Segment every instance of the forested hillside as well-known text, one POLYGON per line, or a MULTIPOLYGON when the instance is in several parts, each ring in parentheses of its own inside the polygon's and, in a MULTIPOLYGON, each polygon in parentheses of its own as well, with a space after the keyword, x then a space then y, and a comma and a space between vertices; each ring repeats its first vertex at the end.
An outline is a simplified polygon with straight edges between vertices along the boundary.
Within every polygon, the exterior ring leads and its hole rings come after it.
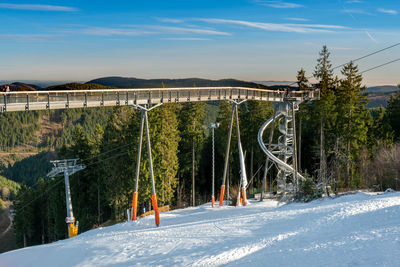
POLYGON ((269 87, 259 84, 232 79, 213 80, 193 78, 181 79, 140 79, 136 78, 114 77, 104 77, 87 82, 90 83, 101 84, 101 85, 114 87, 121 88, 157 88, 164 87, 168 88, 181 87, 212 87, 225 86, 244 87, 259 88, 263 88, 267 89, 269 87))
POLYGON ((56 85, 48 87, 42 90, 54 91, 69 90, 82 90, 101 89, 107 89, 114 88, 109 86, 104 86, 100 84, 88 82, 88 83, 83 84, 81 83, 71 83, 56 85))
POLYGON ((5 200, 3 201, 10 200, 14 200, 17 193, 20 188, 20 185, 17 183, 2 176, 0 176, 0 199, 5 200))

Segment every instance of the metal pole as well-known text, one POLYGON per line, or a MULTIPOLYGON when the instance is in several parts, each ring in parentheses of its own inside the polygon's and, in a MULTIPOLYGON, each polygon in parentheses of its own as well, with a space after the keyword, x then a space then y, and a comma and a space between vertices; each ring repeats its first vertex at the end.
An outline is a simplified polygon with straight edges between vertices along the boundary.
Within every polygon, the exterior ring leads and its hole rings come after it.
MULTIPOLYGON (((241 175, 241 179, 240 183, 241 187, 241 194, 243 201, 243 205, 245 206, 247 201, 246 192, 247 181, 245 165, 243 152, 241 143, 240 134, 239 120, 238 111, 238 105, 235 105, 236 122, 237 136, 238 146, 240 162, 241 175)), ((239 200, 240 202, 240 197, 239 200)))
MULTIPOLYGON (((263 201, 263 196, 265 192, 265 187, 267 175, 269 167, 269 157, 267 157, 265 165, 264 176, 263 175, 262 188, 260 197, 260 201, 263 201)), ((272 126, 269 138, 269 142, 268 149, 270 149, 272 143, 274 131, 275 120, 275 116, 276 114, 274 109, 273 113, 273 117, 272 126)), ((271 188, 271 180, 270 182, 270 190, 271 188)))
POLYGON ((300 116, 299 127, 299 138, 298 147, 299 145, 298 152, 298 169, 301 173, 302 170, 301 169, 301 141, 302 135, 301 137, 302 129, 302 116, 300 116))
POLYGON ((215 137, 214 133, 215 127, 212 127, 212 207, 214 207, 215 201, 215 148, 214 137, 215 137))
POLYGON ((230 181, 231 179, 230 174, 231 172, 229 171, 230 169, 229 163, 228 165, 227 181, 227 192, 226 205, 229 205, 230 197, 230 181))
POLYGON ((138 189, 139 178, 140 168, 141 153, 142 145, 143 132, 144 120, 144 112, 145 112, 142 108, 141 113, 140 127, 139 134, 138 152, 137 155, 136 174, 135 181, 135 185, 132 202, 132 221, 136 220, 137 212, 138 189))
POLYGON ((225 190, 225 186, 227 170, 229 158, 230 145, 231 139, 232 130, 233 124, 233 120, 235 109, 235 107, 236 103, 234 103, 232 107, 232 110, 230 123, 228 135, 228 141, 226 150, 225 161, 223 176, 223 180, 221 188, 219 204, 221 207, 223 204, 223 202, 225 190))
POLYGON ((155 219, 156 225, 158 228, 159 224, 159 213, 157 200, 155 187, 155 183, 153 169, 152 160, 151 147, 149 129, 149 125, 147 113, 147 110, 144 110, 145 125, 146 129, 147 146, 148 150, 149 164, 150 174, 152 186, 152 202, 153 208, 155 212, 155 219))
POLYGON ((67 215, 67 219, 70 220, 74 220, 73 214, 71 197, 69 180, 68 167, 67 168, 64 172, 65 188, 66 197, 67 215))
POLYGON ((297 166, 297 152, 296 145, 297 147, 296 140, 296 131, 295 112, 295 104, 293 100, 292 102, 292 116, 293 134, 293 161, 294 179, 295 191, 297 192, 299 188, 298 189, 297 166))
POLYGON ((67 213, 66 222, 68 226, 68 237, 71 238, 75 236, 76 236, 78 231, 77 226, 75 226, 75 219, 73 215, 72 205, 69 180, 69 175, 68 171, 69 167, 67 165, 67 167, 64 171, 65 189, 66 195, 66 199, 67 213))
MULTIPOLYGON (((195 138, 193 135, 192 146, 192 205, 193 207, 196 206, 195 197, 195 138)), ((193 131, 195 131, 195 120, 193 120, 193 131)))
POLYGON ((192 144, 192 206, 196 206, 195 197, 195 142, 193 137, 192 144))

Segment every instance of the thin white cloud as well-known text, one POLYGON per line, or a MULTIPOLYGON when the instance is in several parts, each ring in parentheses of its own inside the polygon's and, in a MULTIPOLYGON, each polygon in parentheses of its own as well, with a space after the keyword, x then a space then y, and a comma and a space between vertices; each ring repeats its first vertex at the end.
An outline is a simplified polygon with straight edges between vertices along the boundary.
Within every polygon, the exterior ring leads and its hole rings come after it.
POLYGON ((161 22, 168 23, 183 23, 184 21, 180 19, 168 18, 162 18, 156 17, 155 19, 161 22))
POLYGON ((86 27, 88 28, 84 28, 77 31, 70 31, 73 32, 77 32, 82 34, 98 36, 140 36, 145 35, 154 34, 157 32, 146 31, 134 29, 118 28, 97 27, 86 27))
POLYGON ((332 47, 332 46, 328 48, 331 50, 346 51, 359 50, 358 48, 342 47, 332 47))
POLYGON ((378 41, 367 31, 365 31, 365 32, 372 42, 373 41, 374 43, 378 43, 378 41))
POLYGON ((329 33, 334 31, 332 30, 345 29, 350 29, 344 26, 334 25, 310 24, 281 24, 273 23, 253 22, 240 20, 236 20, 218 19, 212 18, 210 19, 197 19, 197 20, 215 24, 225 24, 241 26, 251 28, 259 29, 267 31, 287 32, 304 33, 329 33))
POLYGON ((54 40, 55 37, 59 37, 59 35, 45 34, 0 34, 0 40, 4 41, 5 42, 11 41, 20 42, 46 42, 50 40, 54 40))
POLYGON ((358 4, 363 3, 363 1, 357 0, 349 0, 344 3, 349 4, 358 4))
POLYGON ((187 37, 189 38, 181 37, 183 38, 176 37, 172 37, 174 38, 162 38, 160 39, 165 40, 182 41, 203 41, 212 40, 208 38, 195 38, 187 37))
POLYGON ((362 9, 345 9, 343 10, 342 11, 342 12, 350 14, 359 14, 372 16, 375 15, 362 9))
POLYGON ((395 10, 390 9, 378 8, 377 10, 378 12, 392 15, 396 15, 399 13, 395 10))
POLYGON ((334 25, 316 24, 284 24, 284 25, 296 27, 302 27, 313 28, 330 29, 349 29, 351 28, 339 25, 334 25))
POLYGON ((310 21, 308 19, 295 17, 288 17, 284 19, 294 21, 299 21, 303 22, 310 21))
POLYGON ((264 6, 269 6, 269 7, 285 9, 294 8, 299 8, 304 7, 303 5, 294 3, 287 2, 281 1, 268 1, 258 0, 257 3, 264 6))
POLYGON ((190 34, 209 35, 222 35, 226 36, 231 35, 230 33, 218 31, 213 29, 192 28, 184 27, 179 27, 159 26, 148 26, 148 28, 154 29, 163 32, 167 33, 180 34, 190 34))
POLYGON ((87 35, 100 36, 120 36, 124 37, 150 35, 172 35, 170 34, 187 35, 189 34, 194 35, 221 35, 226 36, 231 34, 226 32, 217 31, 213 29, 203 28, 176 27, 165 26, 147 25, 125 25, 122 27, 83 27, 79 29, 75 30, 68 30, 67 33, 78 33, 87 35))
POLYGON ((52 5, 30 4, 16 4, 4 3, 0 3, 0 8, 4 9, 23 10, 42 11, 50 11, 69 12, 73 12, 78 11, 78 9, 73 7, 62 6, 52 5))

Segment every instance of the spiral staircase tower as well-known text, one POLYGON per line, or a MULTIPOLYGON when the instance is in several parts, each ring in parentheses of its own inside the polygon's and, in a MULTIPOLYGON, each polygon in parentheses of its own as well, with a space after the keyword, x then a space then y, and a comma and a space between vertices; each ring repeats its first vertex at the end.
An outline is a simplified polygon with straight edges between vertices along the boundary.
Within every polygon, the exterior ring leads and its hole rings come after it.
POLYGON ((295 169, 296 162, 295 161, 295 138, 294 133, 295 129, 294 118, 294 112, 298 110, 298 107, 301 101, 282 101, 284 102, 277 103, 275 116, 266 121, 260 129, 258 136, 258 141, 262 149, 269 159, 277 166, 278 172, 276 177, 277 187, 277 194, 293 194, 297 189, 299 179, 303 181, 304 177, 295 169), (277 139, 277 144, 264 144, 263 135, 268 126, 272 125, 274 118, 278 123, 279 136, 277 139))

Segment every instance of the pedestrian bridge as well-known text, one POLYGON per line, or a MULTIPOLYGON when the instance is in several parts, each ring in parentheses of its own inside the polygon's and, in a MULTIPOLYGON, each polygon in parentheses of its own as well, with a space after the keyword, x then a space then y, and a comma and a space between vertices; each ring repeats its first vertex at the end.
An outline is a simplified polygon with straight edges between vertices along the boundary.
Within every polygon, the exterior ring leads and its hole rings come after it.
MULTIPOLYGON (((159 215, 152 164, 151 147, 147 112, 164 103, 177 103, 207 101, 217 101, 226 100, 233 103, 228 135, 228 139, 220 197, 220 205, 222 205, 225 193, 225 185, 234 117, 236 117, 237 138, 240 162, 241 176, 240 184, 241 190, 238 196, 243 196, 243 204, 246 205, 246 191, 247 181, 243 151, 240 139, 238 105, 247 100, 256 100, 276 102, 276 114, 261 127, 258 136, 258 140, 267 157, 276 164, 279 170, 277 182, 283 192, 295 192, 298 184, 298 177, 303 177, 298 173, 296 159, 295 111, 300 103, 306 100, 314 100, 319 99, 319 90, 302 91, 292 90, 270 90, 241 87, 192 87, 190 88, 168 88, 134 89, 79 90, 59 91, 36 91, 4 92, 0 93, 0 112, 78 108, 112 106, 133 106, 141 110, 140 128, 135 182, 135 189, 132 200, 131 218, 136 220, 141 150, 144 129, 146 129, 146 135, 149 167, 152 186, 152 205, 155 212, 156 225, 159 226, 159 215), (278 137, 278 145, 271 144, 273 131, 271 133, 268 148, 264 141, 263 134, 267 126, 272 123, 272 129, 274 129, 275 118, 279 118, 279 130, 282 135, 278 137)), ((64 172, 66 189, 67 209, 67 221, 70 237, 76 235, 77 227, 73 216, 69 190, 68 173, 64 172)), ((266 174, 269 169, 269 163, 267 159, 263 182, 265 184, 266 174)), ((214 181, 213 183, 212 203, 214 207, 214 181)))
POLYGON ((319 98, 319 91, 300 91, 270 90, 241 87, 191 87, 187 88, 166 88, 132 89, 113 89, 91 90, 48 91, 28 91, 0 93, 0 112, 55 109, 77 108, 111 106, 134 105, 168 103, 178 103, 204 101, 233 100, 259 100, 273 102, 284 102, 288 97, 295 101, 313 100, 319 98))

